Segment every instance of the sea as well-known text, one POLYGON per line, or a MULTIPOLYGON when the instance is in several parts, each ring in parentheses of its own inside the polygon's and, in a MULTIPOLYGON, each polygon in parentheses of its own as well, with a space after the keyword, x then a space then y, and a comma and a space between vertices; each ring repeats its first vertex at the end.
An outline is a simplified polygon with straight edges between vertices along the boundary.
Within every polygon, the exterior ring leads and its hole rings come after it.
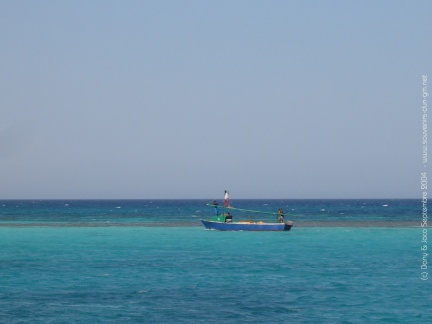
POLYGON ((199 221, 213 216, 214 208, 207 206, 210 200, 0 200, 0 323, 303 323, 432 323, 431 256, 426 215, 421 199, 327 200, 232 200, 231 205, 237 208, 262 211, 266 214, 231 211, 234 219, 273 221, 277 218, 271 213, 283 208, 286 220, 292 220, 295 226, 288 232, 226 232, 205 230, 199 221))

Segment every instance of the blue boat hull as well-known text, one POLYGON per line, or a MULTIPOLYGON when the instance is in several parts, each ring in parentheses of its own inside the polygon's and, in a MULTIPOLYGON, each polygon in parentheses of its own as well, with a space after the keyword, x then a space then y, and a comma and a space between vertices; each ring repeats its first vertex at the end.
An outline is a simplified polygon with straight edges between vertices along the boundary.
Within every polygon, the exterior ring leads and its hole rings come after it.
POLYGON ((258 222, 260 223, 238 222, 225 222, 209 221, 201 220, 201 221, 206 229, 209 229, 225 231, 281 231, 290 230, 292 226, 292 222, 282 223, 264 223, 258 222))

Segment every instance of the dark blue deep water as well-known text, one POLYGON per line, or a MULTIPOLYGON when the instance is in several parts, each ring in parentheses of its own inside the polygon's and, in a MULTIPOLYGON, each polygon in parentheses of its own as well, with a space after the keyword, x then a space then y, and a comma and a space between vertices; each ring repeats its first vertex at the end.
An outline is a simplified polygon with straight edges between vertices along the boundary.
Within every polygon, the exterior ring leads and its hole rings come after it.
MULTIPOLYGON (((213 209, 205 205, 211 200, 33 200, 14 200, 4 201, 0 200, 0 222, 5 223, 99 223, 156 223, 160 225, 198 225, 200 218, 207 218, 213 214, 213 209)), ((235 200, 230 204, 235 207, 266 212, 277 212, 278 208, 283 208, 286 218, 295 221, 323 221, 327 222, 366 221, 370 222, 383 221, 389 222, 408 221, 418 222, 421 218, 421 212, 422 206, 420 200, 402 200, 397 200, 235 200)), ((231 211, 234 217, 270 220, 274 219, 266 214, 246 213, 231 211)), ((218 202, 223 205, 222 201, 218 202)))
MULTIPOLYGON (((20 201, 0 201, 0 323, 345 323, 432 323, 432 301, 430 280, 422 280, 432 265, 421 249, 423 236, 421 202, 416 200, 236 200, 233 205, 239 208, 276 212, 279 207, 284 209, 286 217, 296 224, 290 232, 227 232, 205 231, 198 221, 212 215, 214 209, 206 206, 207 200, 148 200, 20 201)), ((234 213, 234 217, 270 220, 272 215, 234 213)))

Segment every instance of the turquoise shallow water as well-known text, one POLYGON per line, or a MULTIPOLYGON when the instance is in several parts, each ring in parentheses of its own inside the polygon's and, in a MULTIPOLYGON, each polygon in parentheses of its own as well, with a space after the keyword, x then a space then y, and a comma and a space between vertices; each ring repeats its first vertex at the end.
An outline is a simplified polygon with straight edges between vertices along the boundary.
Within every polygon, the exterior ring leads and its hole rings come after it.
POLYGON ((147 323, 361 323, 426 323, 432 321, 431 283, 420 279, 422 254, 420 250, 421 230, 417 228, 360 228, 342 227, 294 228, 289 232, 269 233, 205 231, 200 227, 145 227, 139 226, 85 227, 30 226, 26 227, 0 227, 0 248, 1 252, 0 275, 0 321, 4 323, 115 323, 124 322, 147 323))
MULTIPOLYGON (((287 220, 293 220, 295 225, 290 232, 221 232, 204 230, 199 221, 212 215, 214 209, 206 206, 207 200, 100 200, 10 201, 2 200, 0 206, 0 323, 285 323, 432 323, 431 281, 421 280, 422 268, 421 201, 412 200, 236 200, 232 202, 236 207, 274 212, 283 207, 287 220)), ((233 211, 234 218, 269 220, 269 214, 247 216, 233 211)))

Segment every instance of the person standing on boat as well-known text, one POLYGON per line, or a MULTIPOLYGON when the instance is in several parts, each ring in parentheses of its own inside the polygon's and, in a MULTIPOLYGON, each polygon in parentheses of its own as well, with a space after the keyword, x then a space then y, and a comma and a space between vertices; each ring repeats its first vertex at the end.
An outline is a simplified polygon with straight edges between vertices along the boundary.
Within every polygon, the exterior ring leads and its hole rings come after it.
POLYGON ((224 199, 224 207, 229 207, 229 195, 227 190, 225 190, 224 199))
POLYGON ((280 208, 279 207, 278 213, 278 217, 277 221, 281 223, 285 222, 284 221, 284 214, 282 209, 280 208))
POLYGON ((215 199, 212 203, 213 206, 214 204, 214 212, 217 217, 218 215, 218 204, 216 200, 215 199))

